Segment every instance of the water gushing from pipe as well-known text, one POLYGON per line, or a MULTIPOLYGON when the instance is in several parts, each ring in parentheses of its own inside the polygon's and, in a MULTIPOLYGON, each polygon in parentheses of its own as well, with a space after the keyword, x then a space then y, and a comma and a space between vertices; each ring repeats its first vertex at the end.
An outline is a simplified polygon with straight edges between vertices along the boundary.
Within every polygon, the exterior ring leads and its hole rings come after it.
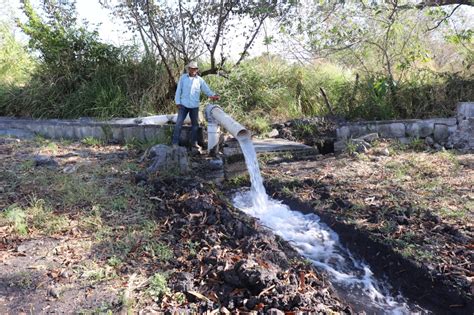
POLYGON ((314 214, 306 215, 290 209, 280 202, 268 198, 263 183, 255 150, 248 131, 226 114, 216 105, 206 108, 206 114, 211 123, 220 123, 238 140, 249 172, 251 183, 251 192, 237 193, 233 201, 234 205, 250 215, 259 218, 262 223, 293 245, 301 254, 309 259, 318 268, 330 275, 332 281, 340 296, 353 306, 356 311, 366 311, 377 314, 410 314, 421 309, 417 305, 408 306, 406 299, 400 296, 391 296, 388 283, 376 280, 367 264, 354 258, 352 254, 340 244, 338 235, 327 226, 321 222, 318 216, 314 214))

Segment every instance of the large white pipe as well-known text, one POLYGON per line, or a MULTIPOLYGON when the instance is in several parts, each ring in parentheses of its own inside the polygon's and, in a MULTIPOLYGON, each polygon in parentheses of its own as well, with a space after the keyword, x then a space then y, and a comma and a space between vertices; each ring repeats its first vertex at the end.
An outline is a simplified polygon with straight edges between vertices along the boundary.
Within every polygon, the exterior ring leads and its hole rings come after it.
POLYGON ((210 152, 217 146, 219 137, 218 135, 217 122, 221 125, 238 140, 250 139, 251 135, 250 131, 237 122, 230 116, 225 113, 222 108, 217 105, 213 104, 209 104, 206 108, 205 112, 206 114, 206 118, 208 121, 208 152, 210 152))

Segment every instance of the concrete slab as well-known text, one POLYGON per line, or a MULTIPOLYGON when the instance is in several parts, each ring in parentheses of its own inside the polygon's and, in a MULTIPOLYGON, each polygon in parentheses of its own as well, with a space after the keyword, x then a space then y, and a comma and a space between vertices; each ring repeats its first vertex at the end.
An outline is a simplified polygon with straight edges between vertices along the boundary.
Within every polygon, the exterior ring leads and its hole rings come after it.
POLYGON ((296 142, 291 141, 283 139, 273 138, 267 139, 256 139, 252 140, 254 146, 257 153, 273 152, 288 151, 313 150, 315 150, 313 147, 296 142))

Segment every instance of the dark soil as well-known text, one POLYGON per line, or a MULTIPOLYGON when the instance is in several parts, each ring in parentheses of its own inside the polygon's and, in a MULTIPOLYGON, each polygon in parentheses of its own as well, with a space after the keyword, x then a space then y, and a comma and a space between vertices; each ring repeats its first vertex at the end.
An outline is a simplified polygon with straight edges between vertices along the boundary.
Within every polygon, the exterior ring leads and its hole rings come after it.
MULTIPOLYGON (((328 281, 284 242, 231 205, 219 188, 194 176, 175 178, 137 178, 146 165, 139 165, 140 153, 117 146, 88 146, 78 143, 62 143, 43 140, 25 141, 3 139, 0 143, 0 265, 0 313, 107 313, 185 311, 192 313, 233 311, 269 313, 279 310, 287 312, 310 311, 324 313, 354 313, 337 296, 328 281), (27 234, 21 234, 15 220, 3 214, 16 207, 23 209, 27 234), (36 165, 33 158, 39 154, 51 158, 47 165, 36 165)), ((262 165, 264 176, 276 197, 293 202, 302 210, 316 212, 338 232, 347 245, 373 264, 377 273, 389 276, 394 284, 436 313, 472 313, 473 248, 472 201, 472 155, 454 156, 445 154, 399 153, 389 157, 318 156, 309 161, 262 165)))
MULTIPOLYGON (((267 312, 271 309, 286 311, 303 310, 307 311, 342 312, 350 313, 350 309, 338 300, 328 282, 309 265, 302 260, 297 253, 282 240, 258 225, 256 221, 235 209, 207 185, 190 179, 156 180, 152 183, 158 198, 167 200, 166 205, 157 212, 157 220, 168 222, 169 227, 164 238, 171 243, 195 243, 194 254, 185 248, 178 248, 180 259, 172 263, 175 271, 171 278, 172 288, 176 291, 183 291, 184 288, 196 290, 211 300, 211 304, 207 301, 200 301, 199 311, 212 310, 223 306, 230 310, 259 310, 267 312)), ((194 302, 193 296, 188 293, 187 297, 194 302)))
POLYGON ((147 165, 136 165, 141 155, 119 146, 89 146, 79 143, 64 143, 41 139, 30 141, 3 139, 0 143, 0 206, 0 314, 43 313, 127 313, 186 312, 190 313, 219 312, 257 312, 261 314, 276 312, 312 311, 323 313, 352 313, 350 308, 339 300, 329 282, 283 241, 231 205, 226 197, 212 184, 207 184, 197 177, 163 178, 137 177, 147 165), (37 155, 44 156, 48 163, 35 163, 37 155))
MULTIPOLYGON (((455 161, 457 171, 453 172, 447 164, 445 158, 441 153, 441 158, 434 155, 422 162, 428 164, 424 172, 439 172, 440 178, 448 172, 450 177, 444 177, 446 181, 457 182, 451 186, 449 194, 439 193, 435 197, 427 196, 422 187, 425 183, 421 174, 415 172, 417 182, 412 178, 412 183, 404 184, 405 192, 395 199, 391 192, 400 190, 392 183, 390 177, 379 164, 391 163, 395 160, 403 160, 407 157, 386 157, 387 161, 355 158, 351 166, 347 156, 322 158, 318 161, 297 162, 280 165, 269 165, 262 169, 267 178, 272 178, 268 182, 269 189, 277 199, 285 200, 296 209, 317 214, 337 232, 346 245, 370 263, 379 277, 388 276, 392 284, 403 291, 405 295, 435 313, 456 314, 470 314, 474 313, 473 258, 473 243, 472 208, 463 209, 472 189, 473 171, 464 161, 471 159, 469 155, 460 156, 461 166, 455 161), (428 208, 420 207, 425 198, 429 199, 434 207, 439 204, 438 210, 449 200, 452 209, 458 209, 459 213, 446 215, 444 211, 438 211, 428 208), (377 186, 386 181, 388 185, 381 190, 377 186), (411 186, 419 191, 411 191, 411 186), (469 167, 463 169, 462 164, 469 167)), ((438 176, 431 175, 433 180, 438 180, 438 176)))

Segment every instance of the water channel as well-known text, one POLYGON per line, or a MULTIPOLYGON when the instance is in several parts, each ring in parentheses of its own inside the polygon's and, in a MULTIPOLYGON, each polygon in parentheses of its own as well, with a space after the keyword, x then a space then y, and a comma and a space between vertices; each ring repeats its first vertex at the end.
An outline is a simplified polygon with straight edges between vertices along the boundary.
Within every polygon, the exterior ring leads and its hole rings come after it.
POLYGON ((360 259, 355 258, 339 241, 338 235, 325 224, 321 222, 319 217, 314 214, 305 214, 291 209, 277 200, 270 199, 266 194, 259 168, 257 157, 251 139, 239 139, 251 180, 251 190, 237 193, 232 200, 235 206, 250 215, 259 219, 262 224, 287 241, 303 256, 310 260, 316 268, 329 275, 331 281, 339 296, 357 312, 364 311, 368 314, 428 314, 429 312, 410 302, 400 294, 394 292, 386 281, 374 278, 373 274, 369 266, 360 259))

